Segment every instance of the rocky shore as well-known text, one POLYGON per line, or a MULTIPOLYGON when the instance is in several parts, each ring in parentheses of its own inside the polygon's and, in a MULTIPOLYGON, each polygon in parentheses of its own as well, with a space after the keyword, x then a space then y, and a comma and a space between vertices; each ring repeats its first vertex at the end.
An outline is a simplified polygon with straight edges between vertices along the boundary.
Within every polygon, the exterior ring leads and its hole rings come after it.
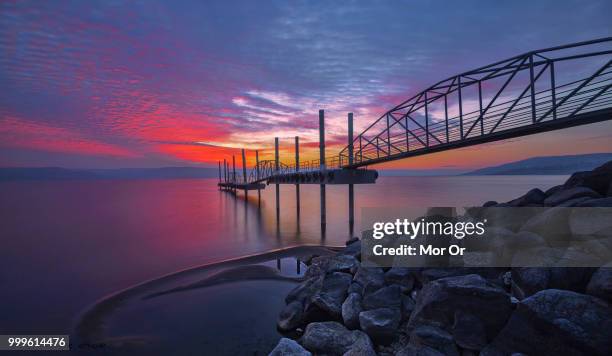
MULTIPOLYGON (((270 355, 479 355, 610 355, 612 351, 612 278, 612 261, 600 268, 485 268, 396 268, 362 267, 361 262, 361 241, 355 238, 347 242, 346 248, 335 255, 311 258, 303 281, 285 297, 286 304, 279 316, 277 326, 287 337, 281 339, 270 355)), ((534 189, 507 203, 487 202, 483 206, 516 207, 526 206, 543 207, 612 207, 612 161, 592 171, 575 173, 564 184, 545 191, 534 189)))

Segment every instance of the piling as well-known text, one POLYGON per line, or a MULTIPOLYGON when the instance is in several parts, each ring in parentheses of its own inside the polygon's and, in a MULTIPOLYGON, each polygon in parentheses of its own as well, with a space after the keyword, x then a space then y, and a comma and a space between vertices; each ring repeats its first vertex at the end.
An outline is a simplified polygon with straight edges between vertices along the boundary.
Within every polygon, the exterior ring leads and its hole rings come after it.
MULTIPOLYGON (((326 174, 325 155, 325 138, 324 115, 324 110, 320 109, 319 112, 319 138, 320 160, 320 174, 326 174)), ((326 222, 326 199, 325 184, 320 184, 320 200, 321 224, 322 232, 326 231, 325 230, 326 222)))

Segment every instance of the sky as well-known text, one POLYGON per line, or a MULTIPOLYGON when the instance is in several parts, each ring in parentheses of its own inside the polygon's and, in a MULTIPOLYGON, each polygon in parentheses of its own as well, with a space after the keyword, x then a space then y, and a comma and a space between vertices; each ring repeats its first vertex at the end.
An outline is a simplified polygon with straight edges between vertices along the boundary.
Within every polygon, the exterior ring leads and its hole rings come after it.
MULTIPOLYGON (((612 3, 608 1, 376 1, 147 1, 2 1, 0 9, 0 166, 57 166, 79 168, 155 167, 168 166, 211 166, 246 147, 249 162, 254 160, 253 150, 259 149, 262 159, 273 155, 274 137, 280 137, 282 160, 289 161, 293 154, 293 136, 300 136, 302 159, 315 158, 318 153, 318 109, 325 109, 328 153, 336 152, 346 143, 346 114, 353 111, 357 133, 389 109, 430 85, 455 74, 532 50, 612 35, 612 3)), ((601 152, 612 152, 612 124, 608 122, 393 162, 382 168, 455 169, 476 168, 535 156, 601 152)))

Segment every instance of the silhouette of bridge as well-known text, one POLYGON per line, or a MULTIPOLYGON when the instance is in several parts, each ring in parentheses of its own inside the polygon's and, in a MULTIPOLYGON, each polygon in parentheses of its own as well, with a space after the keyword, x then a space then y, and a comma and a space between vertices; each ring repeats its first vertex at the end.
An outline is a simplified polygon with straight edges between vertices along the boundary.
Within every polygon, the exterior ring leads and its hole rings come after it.
POLYGON ((227 161, 223 163, 223 173, 219 162, 219 186, 226 189, 263 189, 263 182, 278 184, 349 184, 374 183, 378 174, 374 171, 361 168, 376 164, 479 144, 593 123, 612 119, 612 37, 532 51, 450 77, 423 90, 383 114, 358 135, 353 138, 352 113, 348 116, 349 134, 348 144, 336 156, 325 157, 324 112, 319 111, 320 147, 320 159, 303 162, 299 162, 299 142, 296 136, 296 161, 290 164, 280 162, 278 152, 278 139, 276 139, 275 159, 259 161, 257 152, 256 164, 247 174, 244 149, 242 155, 243 166, 242 174, 236 172, 234 159, 232 171, 227 161))

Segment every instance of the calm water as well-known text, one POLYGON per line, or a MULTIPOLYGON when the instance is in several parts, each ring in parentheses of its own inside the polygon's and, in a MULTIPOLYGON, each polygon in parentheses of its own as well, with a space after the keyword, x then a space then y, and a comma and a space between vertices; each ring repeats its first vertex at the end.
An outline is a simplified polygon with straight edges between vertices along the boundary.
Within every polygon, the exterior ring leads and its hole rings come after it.
MULTIPOLYGON (((294 186, 281 186, 281 216, 277 226, 273 186, 263 191, 259 205, 256 192, 250 192, 247 201, 241 192, 237 199, 230 194, 218 191, 214 179, 195 180, 28 181, 0 183, 0 334, 67 334, 81 311, 101 297, 143 281, 189 267, 297 244, 341 245, 348 237, 347 186, 327 186, 327 230, 324 237, 320 232, 319 187, 315 185, 301 185, 301 219, 297 219, 294 186)), ((545 189, 565 181, 565 176, 490 176, 486 177, 381 177, 375 185, 355 186, 356 226, 359 226, 359 208, 365 206, 460 206, 480 204, 488 200, 508 201, 534 187, 545 189)))

